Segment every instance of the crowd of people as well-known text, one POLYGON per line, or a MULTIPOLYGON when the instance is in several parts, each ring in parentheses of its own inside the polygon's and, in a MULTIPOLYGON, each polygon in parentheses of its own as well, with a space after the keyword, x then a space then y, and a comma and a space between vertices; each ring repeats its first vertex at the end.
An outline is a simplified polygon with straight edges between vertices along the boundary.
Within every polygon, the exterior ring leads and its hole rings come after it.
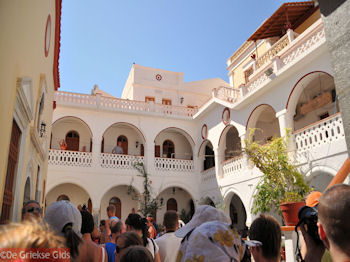
MULTIPOLYGON (((164 232, 158 233, 152 216, 145 218, 136 213, 130 213, 124 222, 115 215, 115 207, 110 205, 107 209, 108 219, 100 221, 99 229, 95 226, 93 217, 85 207, 77 207, 67 200, 61 200, 52 204, 47 208, 43 217, 41 208, 38 202, 31 200, 24 204, 22 212, 22 223, 2 225, 0 235, 0 248, 69 248, 71 261, 126 262, 158 262, 227 261, 251 261, 253 256, 255 262, 276 261, 281 261, 281 226, 277 220, 271 216, 262 214, 254 220, 250 226, 247 239, 241 235, 232 225, 229 217, 223 212, 211 206, 205 205, 198 206, 191 220, 185 225, 179 228, 179 218, 177 212, 169 210, 165 213, 163 220, 164 232)), ((307 262, 323 261, 325 249, 329 252, 332 261, 350 261, 350 226, 348 222, 350 218, 350 186, 342 184, 331 187, 317 200, 318 208, 318 233, 321 243, 316 243, 312 237, 308 235, 308 231, 304 224, 300 226, 304 241, 303 255, 300 259, 307 262)))

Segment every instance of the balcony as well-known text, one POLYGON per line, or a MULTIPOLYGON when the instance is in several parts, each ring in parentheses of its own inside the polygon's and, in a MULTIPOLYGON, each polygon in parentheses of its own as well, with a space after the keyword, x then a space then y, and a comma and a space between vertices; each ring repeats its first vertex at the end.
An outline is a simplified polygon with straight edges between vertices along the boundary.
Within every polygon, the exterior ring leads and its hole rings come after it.
POLYGON ((50 149, 49 154, 48 161, 49 165, 58 165, 70 167, 91 167, 92 165, 92 153, 88 152, 71 151, 65 150, 60 150, 50 149))
POLYGON ((290 67, 320 46, 325 43, 325 36, 323 24, 321 19, 320 19, 301 34, 294 39, 293 31, 279 39, 270 49, 257 59, 255 63, 256 71, 251 75, 247 84, 241 86, 242 99, 247 96, 260 89, 272 80, 274 76, 278 75, 285 71, 290 67), (266 72, 270 70, 270 74, 266 72))
POLYGON ((166 158, 159 157, 155 157, 155 169, 161 171, 167 171, 186 172, 193 172, 194 170, 194 164, 193 160, 182 159, 166 158))
POLYGON ((225 161, 222 163, 223 169, 223 177, 221 178, 225 178, 229 176, 236 176, 240 174, 241 172, 245 167, 245 159, 242 154, 241 156, 234 157, 225 161))
POLYGON ((213 97, 232 103, 236 102, 240 97, 240 93, 239 89, 235 89, 231 87, 220 86, 220 87, 213 89, 212 94, 213 97))
POLYGON ((196 108, 190 108, 182 106, 166 105, 139 101, 129 100, 111 97, 104 97, 99 94, 95 95, 91 95, 58 91, 56 91, 54 100, 59 104, 77 107, 84 107, 94 109, 100 109, 112 111, 125 112, 140 112, 168 116, 184 118, 191 118, 199 110, 196 108))
POLYGON ((100 163, 101 167, 105 168, 124 169, 134 169, 133 164, 138 162, 144 164, 144 157, 142 156, 125 155, 121 154, 101 153, 100 156, 100 163))
POLYGON ((294 132, 293 133, 297 148, 297 153, 301 153, 320 146, 331 143, 340 139, 344 139, 344 130, 342 120, 340 113, 330 116, 327 118, 312 124, 294 132))
POLYGON ((201 179, 202 183, 206 182, 210 182, 212 180, 216 178, 215 167, 215 166, 213 167, 208 169, 201 172, 201 179))

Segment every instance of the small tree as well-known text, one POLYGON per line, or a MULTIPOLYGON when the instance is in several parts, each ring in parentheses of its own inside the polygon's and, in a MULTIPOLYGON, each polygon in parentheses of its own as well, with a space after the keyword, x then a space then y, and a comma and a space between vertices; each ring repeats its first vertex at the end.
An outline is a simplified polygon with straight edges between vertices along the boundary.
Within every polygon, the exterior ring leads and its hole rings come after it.
POLYGON ((287 130, 287 134, 286 137, 274 137, 271 141, 266 144, 262 145, 252 140, 255 129, 252 129, 249 135, 249 139, 245 139, 245 151, 250 159, 263 174, 262 178, 257 187, 257 191, 254 196, 254 200, 251 212, 255 214, 259 212, 265 213, 272 210, 281 214, 279 204, 285 202, 295 202, 304 200, 305 195, 310 192, 310 188, 307 184, 303 176, 291 162, 288 156, 287 147, 287 141, 289 137, 290 130, 287 130))
POLYGON ((151 194, 151 187, 148 173, 147 173, 143 164, 143 163, 138 162, 133 164, 133 167, 141 174, 137 176, 140 176, 144 178, 143 187, 144 187, 144 191, 141 196, 139 202, 140 200, 140 208, 139 210, 144 217, 145 217, 150 214, 154 216, 156 215, 156 211, 163 206, 159 203, 157 198, 153 198, 151 194))

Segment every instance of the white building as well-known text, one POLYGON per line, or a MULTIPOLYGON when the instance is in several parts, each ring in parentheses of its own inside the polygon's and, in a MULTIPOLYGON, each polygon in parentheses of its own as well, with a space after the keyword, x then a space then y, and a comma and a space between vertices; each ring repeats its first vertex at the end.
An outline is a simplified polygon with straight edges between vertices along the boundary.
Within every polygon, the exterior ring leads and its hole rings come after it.
POLYGON ((165 204, 156 215, 160 219, 167 208, 191 212, 198 203, 211 202, 224 208, 238 228, 242 228, 245 223, 250 224, 253 218, 250 211, 256 186, 259 181, 260 172, 248 162, 247 157, 242 153, 243 141, 249 134, 249 128, 260 128, 264 132, 256 133, 255 140, 267 141, 274 135, 284 135, 287 127, 292 129, 292 141, 290 147, 300 168, 312 186, 322 191, 329 183, 347 157, 346 147, 341 115, 338 111, 331 64, 326 44, 323 26, 318 7, 313 2, 285 3, 226 61, 230 84, 218 78, 184 83, 183 74, 134 64, 127 79, 121 99, 116 98, 95 87, 90 94, 79 94, 67 92, 56 92, 56 108, 54 112, 46 194, 47 206, 63 194, 76 204, 87 204, 101 219, 106 218, 106 207, 111 202, 118 206, 117 215, 124 219, 133 209, 139 209, 135 194, 143 192, 143 181, 131 164, 136 161, 143 162, 150 176, 154 195, 165 204), (124 154, 110 154, 118 139, 122 142, 124 154), (66 139, 68 149, 61 150, 59 141, 66 139), (286 16, 280 12, 290 12, 286 16), (130 194, 131 187, 135 192, 130 194))

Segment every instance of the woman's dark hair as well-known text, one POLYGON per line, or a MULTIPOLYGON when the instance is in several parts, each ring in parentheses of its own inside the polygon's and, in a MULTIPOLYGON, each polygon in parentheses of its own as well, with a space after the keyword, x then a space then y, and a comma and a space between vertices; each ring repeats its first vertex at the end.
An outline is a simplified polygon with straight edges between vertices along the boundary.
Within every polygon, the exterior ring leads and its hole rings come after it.
POLYGON ((122 256, 120 261, 123 262, 152 262, 154 261, 152 256, 150 252, 146 247, 140 246, 131 246, 126 249, 124 254, 122 256))
POLYGON ((127 248, 127 247, 139 245, 142 246, 143 244, 143 242, 140 236, 135 232, 129 231, 131 232, 126 232, 117 236, 116 241, 116 243, 118 239, 121 238, 124 240, 124 244, 123 248, 127 248))
POLYGON ((93 217, 87 210, 83 210, 81 211, 80 212, 82 217, 82 221, 81 232, 82 234, 89 233, 91 234, 93 232, 94 228, 94 222, 93 217))
POLYGON ((147 220, 146 218, 142 218, 140 215, 136 214, 129 214, 125 222, 125 224, 130 226, 131 227, 136 230, 141 230, 142 232, 142 238, 143 244, 145 247, 148 243, 148 239, 147 241, 148 235, 148 231, 147 220))
POLYGON ((64 227, 62 231, 64 233, 64 237, 66 240, 66 246, 70 249, 70 253, 72 257, 72 258, 76 258, 79 254, 78 247, 81 242, 82 244, 82 241, 78 235, 73 231, 72 227, 72 223, 67 223, 64 227))

